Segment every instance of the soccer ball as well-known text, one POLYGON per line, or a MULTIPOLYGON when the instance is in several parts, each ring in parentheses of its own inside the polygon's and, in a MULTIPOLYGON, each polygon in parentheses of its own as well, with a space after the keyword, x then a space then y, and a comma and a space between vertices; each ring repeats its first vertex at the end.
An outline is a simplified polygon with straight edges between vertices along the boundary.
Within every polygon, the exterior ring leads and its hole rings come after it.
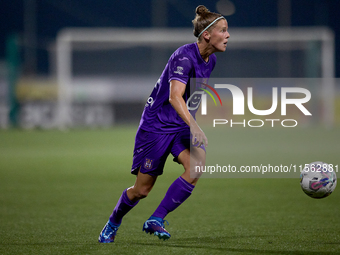
POLYGON ((332 167, 332 165, 318 161, 320 162, 315 162, 305 165, 305 167, 301 173, 300 178, 300 184, 303 191, 309 196, 313 198, 317 198, 317 199, 326 197, 330 195, 334 190, 336 186, 337 182, 335 171, 332 167))

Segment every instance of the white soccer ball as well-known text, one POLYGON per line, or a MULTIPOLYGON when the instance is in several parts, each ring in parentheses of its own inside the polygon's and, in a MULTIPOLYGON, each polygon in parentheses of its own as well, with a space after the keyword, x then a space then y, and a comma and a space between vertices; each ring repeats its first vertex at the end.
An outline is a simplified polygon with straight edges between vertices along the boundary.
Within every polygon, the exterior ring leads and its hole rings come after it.
POLYGON ((334 169, 333 169, 332 165, 323 162, 317 161, 319 162, 313 162, 308 165, 306 164, 303 170, 300 175, 300 184, 303 191, 309 196, 313 198, 317 198, 317 199, 326 197, 330 195, 334 190, 336 186, 337 182, 336 174, 334 169))

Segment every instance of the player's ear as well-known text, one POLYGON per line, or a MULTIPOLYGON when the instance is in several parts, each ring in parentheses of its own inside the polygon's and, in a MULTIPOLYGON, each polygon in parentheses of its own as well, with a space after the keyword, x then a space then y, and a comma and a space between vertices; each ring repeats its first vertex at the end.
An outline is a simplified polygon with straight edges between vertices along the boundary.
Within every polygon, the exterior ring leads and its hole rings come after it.
POLYGON ((204 31, 202 35, 203 38, 207 40, 210 40, 211 35, 210 34, 208 31, 204 31))

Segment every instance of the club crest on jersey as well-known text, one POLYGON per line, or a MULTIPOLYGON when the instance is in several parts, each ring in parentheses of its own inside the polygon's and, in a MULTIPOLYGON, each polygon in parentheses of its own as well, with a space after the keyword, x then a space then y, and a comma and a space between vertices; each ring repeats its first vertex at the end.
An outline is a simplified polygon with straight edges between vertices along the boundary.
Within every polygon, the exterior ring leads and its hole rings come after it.
POLYGON ((179 66, 177 66, 177 70, 173 72, 181 75, 183 75, 183 67, 179 66))
POLYGON ((144 168, 147 169, 151 169, 153 165, 153 160, 151 159, 146 158, 145 161, 144 168))

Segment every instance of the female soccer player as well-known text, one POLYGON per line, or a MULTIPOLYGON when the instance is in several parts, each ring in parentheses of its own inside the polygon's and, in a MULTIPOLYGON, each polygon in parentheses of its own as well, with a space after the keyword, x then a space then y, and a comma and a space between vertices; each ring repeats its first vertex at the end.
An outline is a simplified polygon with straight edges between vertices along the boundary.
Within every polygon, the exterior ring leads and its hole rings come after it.
POLYGON ((197 42, 180 47, 173 53, 146 103, 136 135, 131 174, 137 175, 135 184, 131 187, 124 190, 105 226, 99 236, 99 242, 104 243, 113 242, 123 217, 127 213, 142 199, 146 197, 153 187, 158 176, 162 174, 165 162, 170 152, 174 157, 174 161, 183 165, 184 173, 172 183, 160 204, 151 216, 143 225, 143 230, 147 233, 153 233, 161 239, 167 239, 171 236, 164 227, 165 217, 168 213, 174 210, 190 196, 198 180, 199 175, 190 175, 190 156, 192 165, 205 166, 205 146, 208 142, 205 135, 188 109, 187 102, 191 95, 190 90, 190 78, 209 78, 216 62, 216 57, 213 52, 225 52, 229 36, 227 20, 221 15, 211 12, 204 6, 200 5, 196 9, 196 16, 193 21, 194 29, 194 35, 198 38, 197 42))

